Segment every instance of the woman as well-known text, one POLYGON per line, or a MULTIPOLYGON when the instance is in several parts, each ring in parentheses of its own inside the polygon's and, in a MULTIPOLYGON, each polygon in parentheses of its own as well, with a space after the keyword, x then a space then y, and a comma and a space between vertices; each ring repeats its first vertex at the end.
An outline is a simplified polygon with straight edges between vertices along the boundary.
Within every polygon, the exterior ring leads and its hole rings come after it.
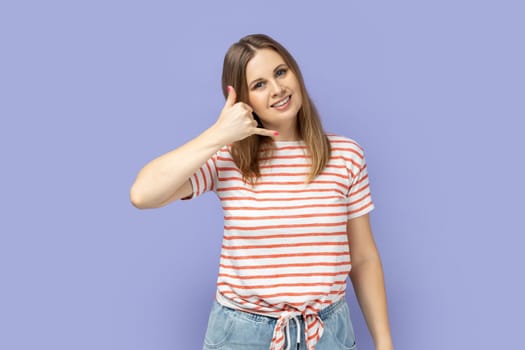
POLYGON ((224 59, 222 86, 226 101, 218 119, 210 128, 184 145, 151 161, 139 173, 131 189, 131 201, 137 208, 154 208, 163 206, 176 200, 193 198, 207 191, 214 191, 220 199, 224 210, 224 234, 216 296, 210 315, 204 345, 204 349, 285 349, 293 348, 313 350, 356 349, 355 338, 345 297, 346 279, 349 275, 377 350, 392 350, 382 268, 370 226, 368 214, 374 207, 370 194, 365 160, 362 148, 353 140, 324 132, 317 112, 307 93, 299 67, 288 51, 273 39, 264 35, 248 35, 230 47, 224 59))

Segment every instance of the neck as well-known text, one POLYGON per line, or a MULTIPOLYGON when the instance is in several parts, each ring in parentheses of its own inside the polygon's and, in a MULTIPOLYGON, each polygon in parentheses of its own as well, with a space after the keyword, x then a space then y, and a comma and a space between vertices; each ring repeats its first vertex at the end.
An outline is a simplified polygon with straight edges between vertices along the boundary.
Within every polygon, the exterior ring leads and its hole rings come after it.
POLYGON ((300 139, 298 130, 295 124, 293 125, 284 126, 286 125, 272 126, 274 127, 270 126, 269 129, 278 131, 279 135, 273 137, 275 141, 299 141, 300 139))

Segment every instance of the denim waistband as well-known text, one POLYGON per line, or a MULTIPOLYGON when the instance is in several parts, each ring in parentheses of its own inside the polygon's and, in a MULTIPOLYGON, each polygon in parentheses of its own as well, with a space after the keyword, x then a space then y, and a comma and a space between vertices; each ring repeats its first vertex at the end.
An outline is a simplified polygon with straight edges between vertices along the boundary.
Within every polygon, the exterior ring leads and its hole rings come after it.
MULTIPOLYGON (((219 303, 215 301, 219 306, 223 308, 226 312, 230 312, 235 314, 235 316, 246 320, 265 323, 275 323, 278 319, 275 317, 263 315, 230 308, 219 303)), ((334 313, 341 307, 343 306, 346 301, 344 295, 340 299, 326 307, 318 312, 319 317, 324 321, 328 318, 334 313)), ((298 315, 297 318, 304 322, 302 315, 298 315)))

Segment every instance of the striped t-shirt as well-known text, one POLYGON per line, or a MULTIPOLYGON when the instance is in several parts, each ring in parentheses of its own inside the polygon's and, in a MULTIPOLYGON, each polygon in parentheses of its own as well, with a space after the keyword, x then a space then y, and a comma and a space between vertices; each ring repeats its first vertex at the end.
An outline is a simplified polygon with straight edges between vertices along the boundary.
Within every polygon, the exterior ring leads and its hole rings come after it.
POLYGON ((351 260, 347 237, 347 220, 369 213, 374 207, 370 193, 366 164, 362 147, 352 139, 330 134, 331 156, 323 172, 309 183, 305 183, 310 170, 310 161, 303 141, 274 141, 273 152, 270 158, 261 158, 260 168, 261 176, 254 185, 243 181, 241 173, 233 161, 229 146, 223 147, 202 166, 190 179, 193 189, 193 198, 207 191, 214 191, 220 199, 224 214, 224 230, 216 297, 218 302, 231 308, 278 318, 271 349, 281 349, 284 343, 284 328, 293 316, 302 315, 305 321, 305 332, 308 348, 312 349, 322 334, 323 324, 317 312, 344 297, 347 277, 351 269, 351 260))

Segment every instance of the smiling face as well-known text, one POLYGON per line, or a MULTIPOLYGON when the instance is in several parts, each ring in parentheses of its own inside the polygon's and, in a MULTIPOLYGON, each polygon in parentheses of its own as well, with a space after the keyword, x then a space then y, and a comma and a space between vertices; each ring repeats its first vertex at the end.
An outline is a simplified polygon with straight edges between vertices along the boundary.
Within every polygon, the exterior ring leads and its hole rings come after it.
POLYGON ((277 130, 282 134, 286 134, 291 138, 297 137, 297 114, 302 105, 302 96, 299 81, 294 73, 279 54, 275 51, 271 49, 260 49, 255 52, 254 57, 247 63, 246 70, 246 78, 248 90, 248 99, 250 105, 263 122, 265 128, 277 130))

